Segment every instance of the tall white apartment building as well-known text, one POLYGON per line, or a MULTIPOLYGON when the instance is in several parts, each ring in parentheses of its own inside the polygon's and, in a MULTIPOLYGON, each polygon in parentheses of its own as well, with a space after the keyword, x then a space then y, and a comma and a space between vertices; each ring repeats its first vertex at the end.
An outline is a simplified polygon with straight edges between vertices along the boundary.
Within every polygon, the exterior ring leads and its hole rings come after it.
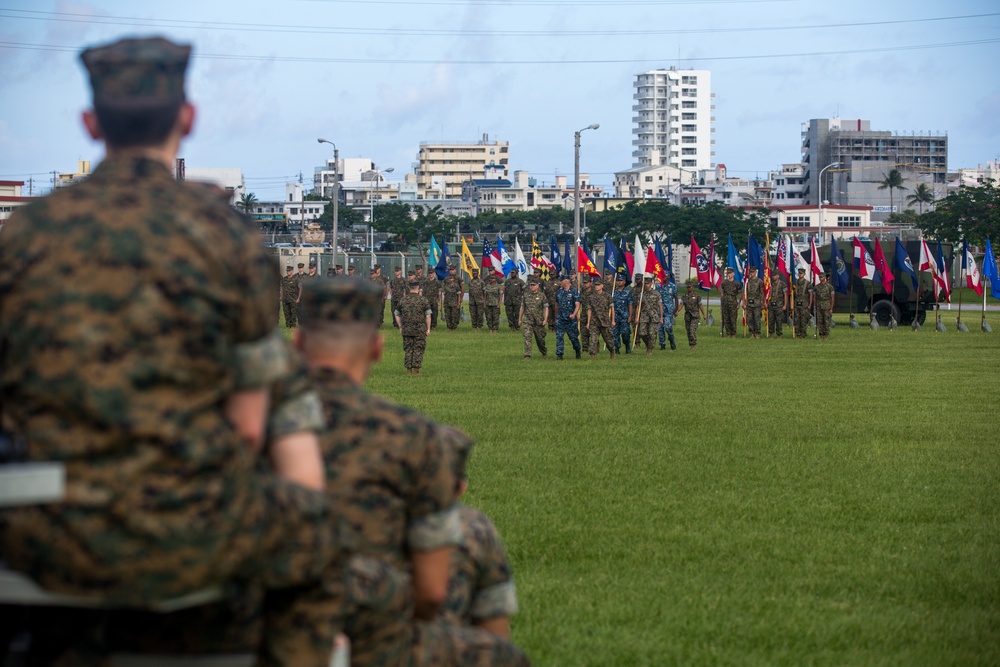
POLYGON ((711 91, 711 73, 707 70, 679 70, 672 67, 644 72, 636 74, 633 111, 633 168, 666 165, 691 170, 714 169, 714 95, 711 91))

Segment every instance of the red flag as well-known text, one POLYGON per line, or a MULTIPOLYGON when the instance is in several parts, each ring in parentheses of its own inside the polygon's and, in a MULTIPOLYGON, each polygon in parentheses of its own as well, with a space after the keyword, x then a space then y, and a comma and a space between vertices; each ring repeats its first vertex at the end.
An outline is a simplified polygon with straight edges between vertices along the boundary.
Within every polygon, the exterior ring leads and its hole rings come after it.
POLYGON ((658 279, 661 285, 665 283, 667 279, 667 274, 652 248, 650 247, 646 255, 646 262, 644 270, 658 279))
POLYGON ((879 273, 882 285, 886 292, 892 294, 893 275, 884 255, 878 239, 876 238, 874 242, 874 258, 875 268, 879 273))
POLYGON ((820 276, 824 271, 823 267, 818 256, 815 237, 810 236, 810 248, 811 256, 809 268, 812 275, 812 282, 814 285, 820 283, 820 276))
POLYGON ((600 276, 600 273, 591 259, 584 250, 582 246, 577 246, 578 256, 578 272, 582 274, 587 274, 600 276))
POLYGON ((711 286, 709 266, 708 260, 701 252, 692 234, 691 241, 691 253, 690 266, 696 270, 699 287, 705 290, 709 290, 711 286))

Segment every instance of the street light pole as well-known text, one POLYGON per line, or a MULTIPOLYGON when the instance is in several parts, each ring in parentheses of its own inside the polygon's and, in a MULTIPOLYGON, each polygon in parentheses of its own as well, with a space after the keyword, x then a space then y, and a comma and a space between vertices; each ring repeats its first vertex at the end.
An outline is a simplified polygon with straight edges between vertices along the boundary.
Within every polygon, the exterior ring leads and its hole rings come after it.
POLYGON ((339 151, 335 143, 319 137, 318 143, 328 143, 334 147, 334 175, 333 198, 333 247, 334 263, 335 265, 339 246, 338 237, 338 225, 339 183, 339 151))
POLYGON ((574 245, 577 256, 579 256, 580 234, 580 197, 579 193, 580 181, 580 152, 581 132, 587 130, 595 130, 599 128, 599 124, 594 123, 574 133, 574 241, 574 245))
POLYGON ((823 222, 822 208, 823 204, 822 192, 823 188, 823 173, 828 169, 832 167, 839 167, 841 163, 839 162, 834 162, 821 169, 818 180, 818 194, 819 198, 818 209, 818 235, 820 244, 823 244, 823 234, 822 230, 823 222))
MULTIPOLYGON (((375 164, 372 164, 373 174, 373 189, 370 193, 370 215, 369 226, 370 230, 369 243, 369 249, 373 264, 375 260, 374 247, 374 229, 373 225, 374 221, 375 196, 377 193, 380 173, 375 164)), ((393 166, 385 169, 385 173, 392 173, 394 170, 393 166)))

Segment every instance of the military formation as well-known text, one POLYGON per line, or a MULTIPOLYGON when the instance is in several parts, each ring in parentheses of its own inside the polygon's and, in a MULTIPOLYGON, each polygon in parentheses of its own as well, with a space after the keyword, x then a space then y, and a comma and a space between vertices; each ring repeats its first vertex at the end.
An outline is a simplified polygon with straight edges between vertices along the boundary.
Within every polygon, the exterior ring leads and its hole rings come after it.
POLYGON ((88 180, 29 204, 6 222, 0 254, 0 449, 5 475, 24 474, 26 461, 62 470, 65 490, 42 502, 28 495, 0 508, 0 552, 6 565, 52 593, 86 598, 87 608, 64 608, 66 597, 33 609, 0 605, 6 656, 18 664, 110 665, 112 653, 149 651, 159 654, 255 653, 258 665, 326 666, 347 650, 352 666, 528 665, 527 657, 509 640, 509 618, 517 609, 509 563, 490 520, 459 504, 471 442, 464 433, 365 391, 362 384, 384 349, 380 328, 389 294, 407 352, 407 369, 419 371, 419 343, 431 329, 431 308, 416 279, 399 295, 377 269, 367 281, 342 275, 318 280, 316 265, 279 268, 221 189, 178 181, 172 173, 178 147, 192 129, 195 113, 183 90, 191 48, 157 38, 123 40, 82 52, 93 90, 93 108, 84 113, 85 128, 106 147, 106 156, 88 180), (187 600, 179 612, 146 611, 179 600, 187 600), (290 342, 278 324, 279 311, 295 335, 290 342))

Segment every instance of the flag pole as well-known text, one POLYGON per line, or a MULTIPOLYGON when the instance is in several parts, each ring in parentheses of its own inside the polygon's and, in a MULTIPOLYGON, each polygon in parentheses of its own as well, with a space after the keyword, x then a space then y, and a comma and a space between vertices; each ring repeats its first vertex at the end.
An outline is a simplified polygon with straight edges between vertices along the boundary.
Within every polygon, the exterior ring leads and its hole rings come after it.
POLYGON ((982 330, 985 330, 985 319, 987 292, 987 281, 990 279, 985 276, 985 269, 981 274, 982 278, 983 290, 983 301, 981 315, 981 326, 982 330))
MULTIPOLYGON (((966 281, 966 270, 963 266, 961 273, 961 277, 959 283, 959 309, 957 319, 958 327, 961 331, 961 317, 963 298, 963 294, 962 287, 966 281)), ((963 257, 963 264, 964 262, 964 255, 963 257)), ((963 251, 964 254, 964 248, 963 251)))
POLYGON ((634 349, 637 338, 639 319, 641 314, 641 310, 643 302, 644 292, 644 283, 642 289, 640 292, 640 297, 638 307, 636 312, 635 321, 635 330, 633 333, 632 347, 634 349))

